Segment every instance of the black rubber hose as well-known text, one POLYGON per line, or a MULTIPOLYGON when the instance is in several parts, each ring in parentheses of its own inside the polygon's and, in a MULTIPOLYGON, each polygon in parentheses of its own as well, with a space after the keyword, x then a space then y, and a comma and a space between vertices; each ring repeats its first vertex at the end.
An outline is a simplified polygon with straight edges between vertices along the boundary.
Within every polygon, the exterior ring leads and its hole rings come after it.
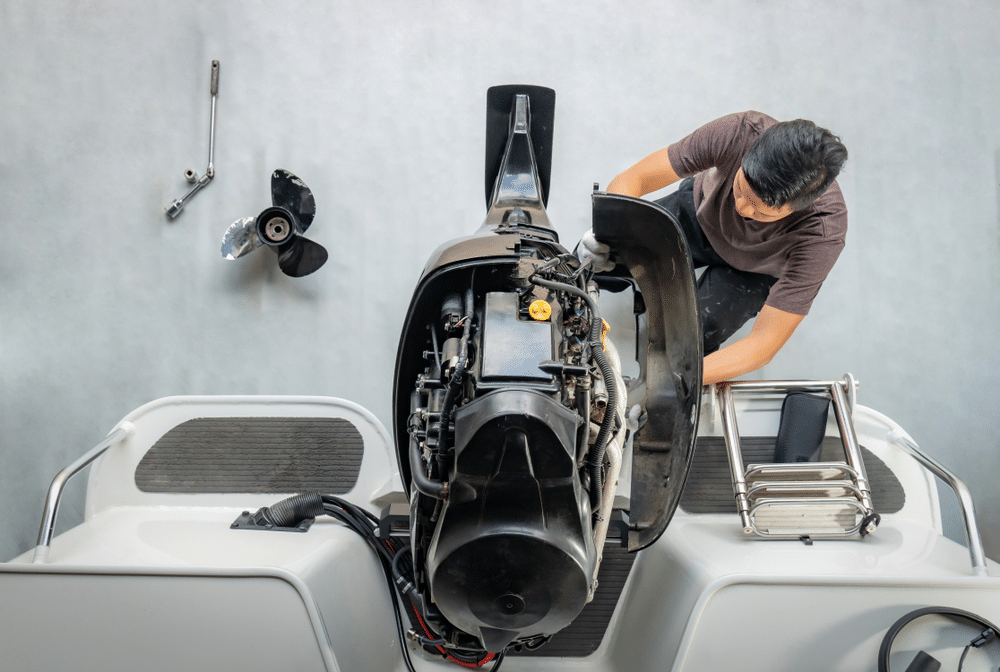
POLYGON ((379 518, 370 512, 333 495, 315 495, 319 500, 324 512, 342 522, 364 538, 369 545, 376 550, 376 557, 382 570, 388 589, 402 657, 408 672, 415 672, 410 656, 397 597, 396 585, 393 579, 392 562, 394 555, 389 551, 386 541, 377 539, 375 533, 379 518))
POLYGON ((592 481, 591 498, 592 508, 597 508, 603 496, 603 464, 607 446, 613 429, 617 405, 617 390, 611 366, 604 355, 599 335, 596 347, 592 345, 592 352, 603 375, 608 392, 608 402, 595 445, 595 449, 588 459, 588 464, 591 468, 592 481))
POLYGON ((298 494, 280 501, 263 511, 264 517, 272 524, 277 527, 296 527, 305 519, 314 518, 325 513, 321 494, 298 494))
POLYGON ((400 587, 400 593, 408 595, 413 588, 412 577, 405 575, 399 565, 405 554, 412 552, 410 546, 402 546, 394 555, 391 564, 392 573, 398 587, 400 587))
MULTIPOLYGON (((473 291, 470 286, 465 295, 465 311, 463 333, 460 343, 459 359, 449 383, 440 414, 436 452, 440 455, 447 450, 452 411, 459 392, 468 358, 468 342, 470 337, 473 308, 473 291)), ((420 452, 419 443, 414 437, 410 439, 409 459, 412 484, 422 494, 440 500, 448 499, 449 485, 446 481, 433 480, 429 475, 424 473, 423 461, 420 452)))
MULTIPOLYGON (((400 567, 400 563, 406 559, 412 558, 412 550, 410 546, 403 546, 393 556, 390 567, 395 584, 400 595, 404 600, 409 599, 411 603, 420 613, 424 613, 424 604, 422 595, 417 591, 414 583, 412 561, 408 566, 408 571, 400 567)), ((439 643, 444 644, 443 640, 439 643)), ((432 640, 435 638, 427 638, 432 640)))
POLYGON ((596 509, 602 499, 603 491, 603 463, 607 446, 614 424, 614 417, 616 413, 618 392, 611 365, 604 354, 601 338, 602 322, 596 302, 587 292, 573 285, 543 279, 533 275, 528 279, 537 285, 558 291, 562 291, 580 297, 587 303, 592 315, 592 320, 589 344, 594 358, 602 374, 608 393, 607 407, 594 448, 587 463, 590 468, 591 480, 591 489, 590 496, 592 509, 596 509))
POLYGON ((960 609, 948 607, 927 607, 910 612, 899 619, 890 627, 883 638, 878 655, 877 663, 879 672, 889 672, 889 660, 893 642, 901 630, 912 621, 923 616, 934 614, 961 618, 972 622, 985 629, 990 629, 1000 636, 1000 629, 995 625, 980 616, 960 609))
POLYGON ((368 544, 387 562, 391 562, 393 555, 386 543, 378 538, 376 534, 379 519, 371 513, 340 498, 330 495, 323 495, 325 513, 346 524, 363 537, 368 544))
POLYGON ((386 561, 380 561, 389 591, 397 634, 402 656, 408 672, 416 672, 411 660, 408 647, 406 643, 406 638, 396 594, 391 568, 386 566, 386 561))
POLYGON ((425 473, 419 443, 415 438, 410 438, 409 461, 412 485, 421 493, 431 498, 442 500, 447 498, 449 489, 447 482, 433 480, 425 473))

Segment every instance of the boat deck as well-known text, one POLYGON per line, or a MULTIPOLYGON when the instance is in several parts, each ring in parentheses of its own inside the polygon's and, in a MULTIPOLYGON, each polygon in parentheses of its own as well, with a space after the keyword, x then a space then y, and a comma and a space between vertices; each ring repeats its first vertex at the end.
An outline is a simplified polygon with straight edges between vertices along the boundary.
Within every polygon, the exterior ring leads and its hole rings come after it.
MULTIPOLYGON (((15 607, 0 614, 0 650, 31 653, 9 669, 228 669, 403 670, 387 586, 371 551, 360 538, 330 518, 320 519, 305 533, 237 530, 229 527, 240 513, 274 503, 283 496, 275 493, 192 492, 142 486, 135 473, 170 430, 196 418, 224 418, 239 425, 241 418, 348 418, 365 442, 364 459, 344 497, 376 513, 391 501, 404 501, 388 450, 388 436, 374 417, 348 402, 320 398, 234 397, 162 399, 135 411, 122 422, 128 435, 96 460, 91 470, 85 523, 54 538, 41 559, 31 552, 0 566, 0 600, 15 607)), ((836 540, 765 539, 745 532, 733 498, 727 514, 718 459, 698 466, 708 499, 685 497, 662 538, 638 555, 609 605, 611 623, 593 630, 597 640, 574 655, 507 656, 503 670, 726 670, 874 670, 879 643, 887 628, 903 614, 926 605, 954 606, 1000 622, 1000 566, 991 561, 977 574, 966 547, 943 537, 934 476, 897 445, 901 429, 879 413, 858 405, 851 415, 869 464, 875 506, 894 496, 875 533, 836 540)), ((766 395, 739 401, 740 427, 745 436, 774 437, 780 401, 766 395)), ((706 398, 698 434, 707 447, 723 435, 717 407, 706 398)), ((411 649, 417 670, 458 669, 411 649)), ((904 669, 916 650, 901 638, 897 664, 904 669)), ((939 658, 945 665, 959 654, 943 645, 939 658)), ((628 478, 622 481, 619 500, 627 508, 628 478)), ((752 456, 752 440, 743 447, 752 456)))

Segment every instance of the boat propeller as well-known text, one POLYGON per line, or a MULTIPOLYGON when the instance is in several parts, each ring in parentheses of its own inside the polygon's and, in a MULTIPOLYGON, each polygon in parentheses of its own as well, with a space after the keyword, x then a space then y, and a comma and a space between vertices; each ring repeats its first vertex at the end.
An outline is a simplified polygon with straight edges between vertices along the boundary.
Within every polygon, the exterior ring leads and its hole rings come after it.
POLYGON ((221 251, 224 258, 234 260, 244 256, 263 245, 271 247, 278 255, 278 264, 282 272, 291 277, 301 277, 317 271, 328 260, 328 252, 323 246, 303 236, 311 224, 315 214, 315 201, 311 191, 300 178, 282 168, 272 172, 271 181, 272 206, 262 211, 258 216, 238 219, 227 230, 222 241, 221 251))

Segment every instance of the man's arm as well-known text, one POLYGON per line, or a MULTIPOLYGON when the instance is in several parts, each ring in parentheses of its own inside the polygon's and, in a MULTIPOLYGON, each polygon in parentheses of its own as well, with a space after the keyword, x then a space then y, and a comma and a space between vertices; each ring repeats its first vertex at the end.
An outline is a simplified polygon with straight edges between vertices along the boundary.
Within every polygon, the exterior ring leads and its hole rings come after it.
POLYGON ((703 384, 707 385, 735 378, 741 375, 758 369, 766 365, 788 340, 804 316, 791 313, 766 305, 760 311, 748 336, 705 357, 703 368, 703 384))
POLYGON ((656 191, 676 182, 680 179, 670 162, 666 148, 651 154, 614 178, 608 185, 606 191, 610 193, 620 194, 638 198, 646 194, 656 191))

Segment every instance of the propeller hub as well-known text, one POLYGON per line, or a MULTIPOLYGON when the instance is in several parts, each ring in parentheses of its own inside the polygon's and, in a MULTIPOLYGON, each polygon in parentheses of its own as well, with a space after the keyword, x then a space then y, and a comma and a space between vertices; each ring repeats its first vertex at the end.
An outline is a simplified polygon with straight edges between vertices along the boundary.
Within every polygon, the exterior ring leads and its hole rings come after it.
POLYGON ((280 242, 287 238, 290 232, 291 226, 284 218, 277 216, 269 220, 265 226, 265 236, 270 240, 276 242, 280 242))
POLYGON ((257 218, 257 231, 261 241, 268 245, 279 246, 289 241, 295 232, 295 218, 286 208, 275 206, 264 210, 257 218))

